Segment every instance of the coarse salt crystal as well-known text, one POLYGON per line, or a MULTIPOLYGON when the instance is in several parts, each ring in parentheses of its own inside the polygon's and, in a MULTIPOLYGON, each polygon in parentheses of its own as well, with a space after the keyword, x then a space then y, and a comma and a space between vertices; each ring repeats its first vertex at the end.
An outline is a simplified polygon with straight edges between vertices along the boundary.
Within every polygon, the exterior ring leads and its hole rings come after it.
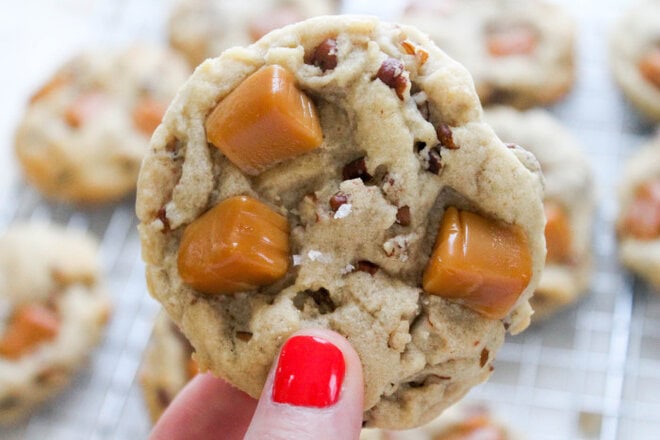
POLYGON ((294 266, 298 266, 301 265, 302 260, 302 256, 297 254, 294 254, 292 257, 294 266))
POLYGON ((345 203, 340 206, 337 210, 334 215, 334 219, 339 219, 347 217, 351 212, 352 208, 352 204, 345 203))

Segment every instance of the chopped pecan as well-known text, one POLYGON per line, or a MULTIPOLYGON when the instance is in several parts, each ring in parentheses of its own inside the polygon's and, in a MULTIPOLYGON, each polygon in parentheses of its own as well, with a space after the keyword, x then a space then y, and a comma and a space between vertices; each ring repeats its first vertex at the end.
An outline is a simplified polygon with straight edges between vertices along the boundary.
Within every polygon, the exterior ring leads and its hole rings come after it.
POLYGON ((402 226, 406 226, 410 225, 411 221, 411 217, 409 205, 405 205, 399 208, 398 208, 396 216, 396 223, 397 223, 402 226))
POLYGON ((461 148, 454 143, 453 138, 452 132, 449 126, 444 123, 439 123, 436 128, 436 132, 442 146, 449 149, 456 149, 461 148))
POLYGON ((357 178, 360 178, 363 182, 367 182, 373 178, 367 171, 365 157, 361 157, 351 162, 344 166, 342 176, 343 174, 343 180, 349 180, 357 178))
POLYGON ((367 260, 361 260, 357 262, 356 269, 359 271, 366 272, 373 276, 378 271, 379 267, 378 265, 367 260))
POLYGON ((305 62, 312 65, 319 67, 323 72, 334 69, 337 65, 337 51, 336 40, 332 38, 327 38, 312 51, 309 56, 306 57, 305 62))
POLYGON ((342 192, 338 192, 332 196, 329 201, 330 206, 333 211, 337 211, 338 208, 349 201, 347 195, 342 192))
POLYGON ((405 91, 408 85, 408 78, 404 75, 405 67, 402 61, 392 58, 387 58, 382 64, 377 73, 377 78, 394 90, 399 98, 399 99, 403 100, 405 91))

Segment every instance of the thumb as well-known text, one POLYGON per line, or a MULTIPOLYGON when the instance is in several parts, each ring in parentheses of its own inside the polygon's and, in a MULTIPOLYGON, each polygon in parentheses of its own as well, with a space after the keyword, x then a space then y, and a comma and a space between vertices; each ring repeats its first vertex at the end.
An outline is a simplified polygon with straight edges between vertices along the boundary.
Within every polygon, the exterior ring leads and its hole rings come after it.
POLYGON ((361 430, 363 410, 363 381, 361 364, 357 354, 345 338, 330 330, 308 329, 295 334, 287 340, 271 370, 245 439, 252 440, 259 439, 282 440, 358 439, 361 430))

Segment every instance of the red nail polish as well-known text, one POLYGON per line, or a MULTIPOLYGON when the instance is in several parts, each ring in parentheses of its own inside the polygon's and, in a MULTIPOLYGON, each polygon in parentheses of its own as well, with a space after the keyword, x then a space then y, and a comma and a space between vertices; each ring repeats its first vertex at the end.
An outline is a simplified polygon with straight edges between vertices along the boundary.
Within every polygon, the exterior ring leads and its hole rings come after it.
POLYGON ((338 400, 345 373, 345 364, 343 353, 331 343, 321 338, 310 336, 296 336, 286 342, 281 351, 275 375, 272 396, 275 402, 308 407, 326 407, 335 404, 338 400))

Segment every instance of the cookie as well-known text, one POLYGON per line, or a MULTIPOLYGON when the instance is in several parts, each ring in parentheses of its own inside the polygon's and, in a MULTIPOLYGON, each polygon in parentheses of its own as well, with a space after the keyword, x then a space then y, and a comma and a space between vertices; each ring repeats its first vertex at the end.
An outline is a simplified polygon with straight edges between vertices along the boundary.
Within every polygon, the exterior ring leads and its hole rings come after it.
POLYGON ((574 42, 575 26, 573 21, 560 6, 542 1, 497 0, 442 0, 438 1, 420 0, 409 0, 400 21, 418 27, 429 34, 439 47, 464 65, 472 75, 482 104, 504 104, 523 109, 539 105, 548 105, 561 99, 571 88, 574 81, 574 42))
POLYGON ((629 9, 618 22, 611 33, 609 51, 611 67, 616 80, 625 95, 636 108, 650 119, 654 121, 660 121, 660 25, 660 3, 656 0, 638 2, 629 9))
POLYGON ((94 50, 78 55, 63 65, 32 97, 15 135, 15 150, 26 179, 48 198, 76 204, 87 204, 114 201, 134 191, 141 161, 148 146, 150 137, 178 88, 188 76, 189 70, 185 61, 173 51, 154 47, 135 46, 123 51, 94 50))
POLYGON ((503 141, 522 145, 538 159, 545 178, 544 204, 547 220, 545 233, 547 249, 546 264, 539 285, 531 300, 534 311, 533 321, 538 321, 575 302, 588 291, 592 269, 591 232, 594 214, 595 194, 591 167, 577 140, 547 111, 538 109, 521 112, 511 108, 497 107, 485 111, 484 117, 503 141))
POLYGON ((140 380, 144 397, 152 422, 156 422, 170 403, 179 392, 197 372, 197 365, 192 357, 193 349, 188 341, 178 328, 168 317, 166 313, 162 312, 157 316, 152 335, 148 345, 140 372, 140 380))
POLYGON ((619 256, 622 263, 632 271, 644 278, 654 286, 656 290, 660 291, 660 132, 654 138, 631 158, 626 165, 621 183, 619 187, 619 215, 617 223, 617 228, 619 243, 619 256))
POLYGON ((247 48, 233 48, 199 66, 179 93, 155 133, 138 182, 137 213, 149 288, 192 343, 198 363, 254 397, 258 397, 280 346, 298 328, 327 327, 347 337, 362 359, 365 377, 365 425, 404 429, 428 421, 491 374, 491 364, 507 330, 518 333, 528 325, 531 312, 528 301, 537 284, 545 256, 541 176, 538 164, 530 153, 508 149, 482 120, 482 111, 467 70, 444 54, 423 34, 411 27, 382 23, 373 17, 344 16, 315 18, 274 31, 247 48))
POLYGON ((56 394, 69 382, 70 378, 81 366, 99 340, 110 313, 109 300, 101 284, 96 242, 88 236, 50 225, 21 224, 10 227, 0 238, 0 423, 7 424, 28 416, 35 406, 56 394))
POLYGON ((424 426, 415 429, 402 431, 388 431, 376 429, 365 429, 361 431, 360 440, 480 440, 515 440, 521 438, 519 434, 514 432, 495 417, 487 407, 473 404, 460 404, 449 409, 439 417, 424 426))
POLYGON ((219 56, 225 49, 234 46, 243 46, 252 43, 271 30, 315 16, 338 13, 338 1, 334 0, 245 0, 238 2, 230 0, 182 0, 176 5, 170 17, 168 26, 169 38, 172 47, 182 52, 192 66, 196 66, 207 58, 219 56))

